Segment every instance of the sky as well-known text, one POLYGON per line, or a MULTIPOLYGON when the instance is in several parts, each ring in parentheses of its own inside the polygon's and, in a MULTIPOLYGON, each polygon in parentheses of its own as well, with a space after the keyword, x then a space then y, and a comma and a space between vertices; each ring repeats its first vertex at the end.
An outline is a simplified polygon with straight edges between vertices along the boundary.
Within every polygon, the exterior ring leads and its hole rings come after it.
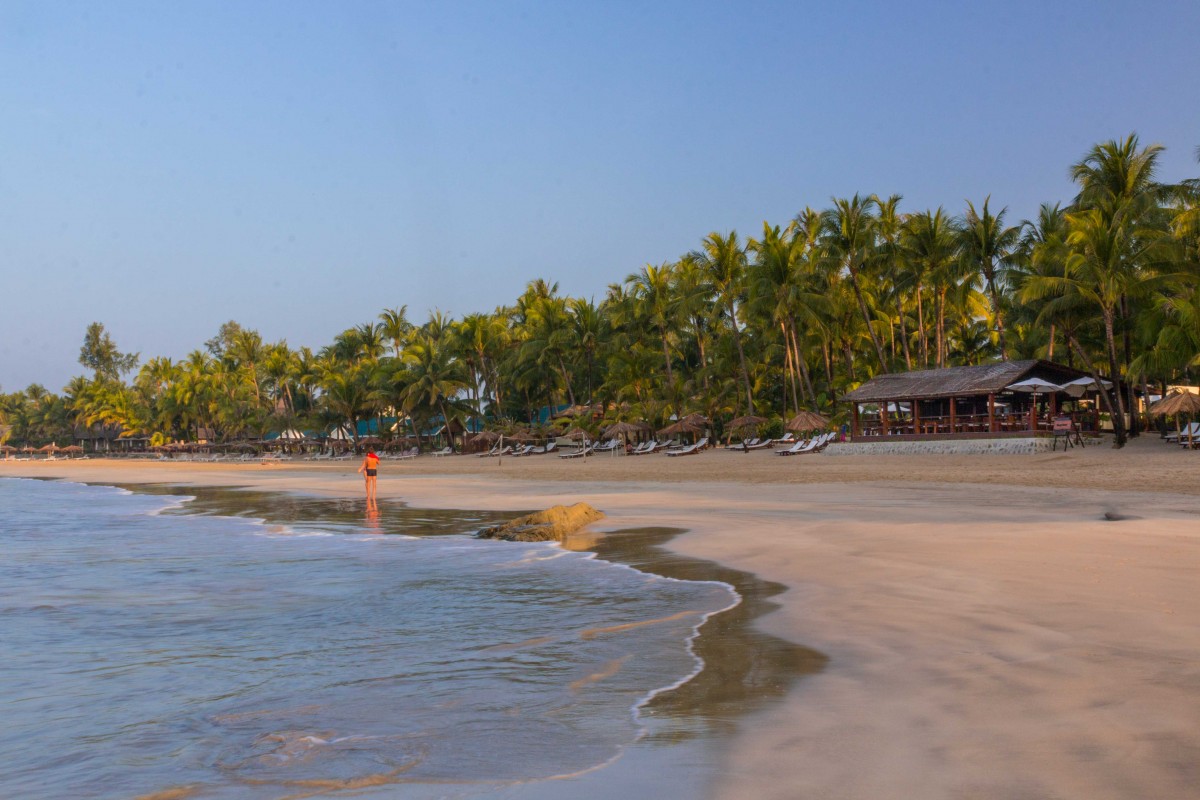
POLYGON ((232 319, 272 340, 320 348, 339 332, 405 303, 418 324, 435 309, 457 316, 512 302, 532 278, 556 281, 563 293, 595 298, 642 266, 677 259, 714 230, 756 237, 765 221, 783 226, 803 209, 856 193, 903 194, 902 212, 943 206, 954 215, 989 195, 1013 223, 1035 215, 1039 203, 1072 198, 1068 169, 1095 143, 1137 133, 1144 143, 1162 143, 1161 180, 1196 177, 1200 127, 1200 2, 1166 2, 748 2, 313 2, 74 3, 5 1, 0 12, 0 392, 38 382, 55 391, 84 369, 76 362, 87 324, 102 321, 122 350, 180 359, 232 319))

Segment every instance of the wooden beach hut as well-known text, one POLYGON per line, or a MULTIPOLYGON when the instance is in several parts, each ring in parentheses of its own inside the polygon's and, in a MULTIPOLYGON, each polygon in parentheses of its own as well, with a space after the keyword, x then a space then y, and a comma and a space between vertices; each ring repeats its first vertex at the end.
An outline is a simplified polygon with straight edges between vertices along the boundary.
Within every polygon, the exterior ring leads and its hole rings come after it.
POLYGON ((1058 386, 1091 377, 1089 373, 1045 360, 1023 360, 878 375, 841 398, 851 404, 851 435, 857 442, 876 436, 900 440, 1020 437, 1052 432, 1054 419, 1069 416, 1078 430, 1099 430, 1099 414, 1095 388, 1079 392, 1077 385, 1070 390, 1024 391, 1013 384, 1035 385, 1042 383, 1058 386))

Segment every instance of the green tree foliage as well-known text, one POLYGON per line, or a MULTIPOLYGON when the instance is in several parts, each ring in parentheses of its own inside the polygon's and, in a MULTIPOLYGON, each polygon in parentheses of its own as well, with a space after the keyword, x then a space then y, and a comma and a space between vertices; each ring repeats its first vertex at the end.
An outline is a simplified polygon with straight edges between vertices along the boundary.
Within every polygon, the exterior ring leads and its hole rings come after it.
MULTIPOLYGON (((834 198, 827 209, 804 208, 785 227, 764 222, 760 236, 743 241, 736 232, 711 233, 678 259, 640 267, 597 300, 564 296, 551 280, 534 279, 512 303, 455 319, 437 311, 418 326, 401 304, 344 331, 318 352, 273 341, 230 320, 201 348, 178 360, 151 357, 131 377, 139 356, 121 353, 100 322, 89 325, 79 359, 90 375, 74 379, 58 396, 37 385, 0 397, 0 436, 21 444, 64 443, 78 426, 106 426, 157 440, 234 439, 294 427, 323 430, 396 417, 395 434, 419 434, 444 420, 491 419, 500 424, 534 424, 543 406, 592 406, 577 422, 591 425, 593 418, 643 420, 658 426, 673 416, 699 411, 716 420, 752 412, 778 420, 804 407, 839 415, 838 397, 881 372, 981 363, 998 358, 1048 358, 1121 379, 1126 388, 1200 379, 1200 178, 1163 185, 1156 176, 1162 148, 1128 137, 1095 145, 1069 171, 1079 191, 1069 205, 1045 204, 1034 219, 1009 225, 1006 208, 968 202, 957 217, 943 208, 904 210, 900 195, 834 198)), ((1138 430, 1128 392, 1107 396, 1119 443, 1138 430)))

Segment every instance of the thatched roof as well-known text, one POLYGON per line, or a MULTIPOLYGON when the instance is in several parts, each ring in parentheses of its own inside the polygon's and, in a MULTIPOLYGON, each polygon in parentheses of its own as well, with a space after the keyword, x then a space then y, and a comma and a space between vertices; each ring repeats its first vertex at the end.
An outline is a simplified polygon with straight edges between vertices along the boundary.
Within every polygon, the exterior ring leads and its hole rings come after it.
POLYGON ((844 400, 860 403, 984 395, 1002 391, 1010 384, 1029 377, 1040 377, 1058 384, 1089 374, 1057 363, 1039 360, 1024 360, 879 375, 844 396, 844 400))

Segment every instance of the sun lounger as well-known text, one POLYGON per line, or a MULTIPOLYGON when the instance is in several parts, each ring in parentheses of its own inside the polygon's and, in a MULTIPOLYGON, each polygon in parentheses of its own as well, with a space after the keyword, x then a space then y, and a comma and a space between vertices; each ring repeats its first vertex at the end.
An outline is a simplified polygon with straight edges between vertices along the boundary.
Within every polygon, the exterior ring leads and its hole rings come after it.
POLYGON ((670 451, 666 452, 668 456, 679 456, 696 454, 707 447, 708 443, 708 438, 704 437, 694 444, 679 450, 670 451))
POLYGON ((743 451, 748 448, 757 445, 761 440, 757 437, 740 442, 736 444, 727 444, 723 449, 737 451, 743 451))
POLYGON ((836 434, 829 433, 814 437, 806 442, 800 442, 787 449, 776 451, 776 455, 795 455, 816 452, 824 448, 833 439, 836 434))
POLYGON ((1193 422, 1185 426, 1179 431, 1170 431, 1163 438, 1169 443, 1183 443, 1187 441, 1189 437, 1194 438, 1200 438, 1200 422, 1193 422))
POLYGON ((565 459, 585 457, 591 455, 595 450, 597 446, 596 444, 589 444, 575 451, 567 453, 562 453, 557 457, 565 459))

